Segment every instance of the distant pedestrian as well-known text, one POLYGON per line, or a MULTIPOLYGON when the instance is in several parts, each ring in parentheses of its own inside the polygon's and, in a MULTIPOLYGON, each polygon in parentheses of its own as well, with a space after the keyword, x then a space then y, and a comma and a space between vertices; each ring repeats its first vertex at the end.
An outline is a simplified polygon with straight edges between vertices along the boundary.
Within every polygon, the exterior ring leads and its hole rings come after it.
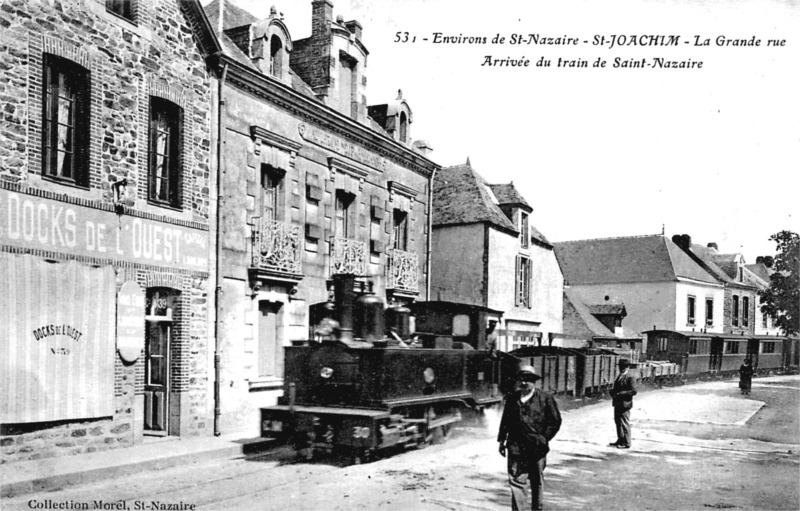
POLYGON ((749 395, 751 390, 752 382, 752 378, 754 371, 750 358, 746 358, 743 363, 740 367, 740 378, 739 387, 743 395, 749 395))
POLYGON ((631 436, 630 411, 633 406, 633 398, 637 393, 633 376, 629 373, 629 362, 625 359, 620 359, 618 363, 620 372, 615 381, 611 392, 617 436, 617 441, 608 445, 620 449, 628 449, 631 445, 631 436))
POLYGON ((544 480, 543 475, 546 465, 546 456, 549 451, 549 443, 561 427, 561 416, 555 399, 549 394, 535 387, 535 382, 540 379, 531 365, 522 365, 517 372, 518 390, 509 395, 506 399, 498 435, 499 451, 503 457, 508 450, 508 477, 512 495, 512 510, 521 510, 525 508, 528 498, 528 484, 531 488, 531 509, 535 510, 542 509, 544 480))

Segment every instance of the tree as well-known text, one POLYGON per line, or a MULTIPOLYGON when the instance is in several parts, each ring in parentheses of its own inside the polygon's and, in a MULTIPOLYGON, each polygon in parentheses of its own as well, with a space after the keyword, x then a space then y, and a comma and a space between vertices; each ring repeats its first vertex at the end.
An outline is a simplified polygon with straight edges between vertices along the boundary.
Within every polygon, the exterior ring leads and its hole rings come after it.
POLYGON ((782 330, 785 335, 795 335, 800 333, 800 234, 785 230, 771 236, 770 240, 776 242, 777 246, 772 268, 774 272, 771 276, 770 287, 759 293, 762 312, 773 318, 774 324, 782 330))

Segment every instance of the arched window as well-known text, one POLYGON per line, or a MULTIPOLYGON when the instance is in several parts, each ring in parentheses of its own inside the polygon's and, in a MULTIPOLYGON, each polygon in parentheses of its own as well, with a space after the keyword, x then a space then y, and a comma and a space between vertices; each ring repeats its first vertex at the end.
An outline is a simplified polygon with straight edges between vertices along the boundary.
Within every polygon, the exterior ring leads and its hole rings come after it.
POLYGON ((405 112, 401 112, 400 116, 399 129, 399 140, 404 143, 408 142, 407 141, 407 130, 408 126, 407 117, 405 112))
POLYGON ((283 45, 281 39, 276 35, 271 36, 270 49, 270 74, 275 77, 280 78, 282 75, 282 69, 283 45))

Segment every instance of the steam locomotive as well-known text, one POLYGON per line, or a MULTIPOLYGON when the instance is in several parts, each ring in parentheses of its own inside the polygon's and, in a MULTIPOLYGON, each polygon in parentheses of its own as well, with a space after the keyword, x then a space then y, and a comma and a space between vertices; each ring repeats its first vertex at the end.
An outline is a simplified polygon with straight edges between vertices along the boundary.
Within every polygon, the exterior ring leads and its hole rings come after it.
POLYGON ((493 327, 490 317, 498 318, 502 313, 484 307, 446 302, 423 302, 412 304, 414 310, 404 307, 384 308, 383 302, 352 275, 336 275, 334 279, 334 306, 328 309, 329 317, 320 321, 333 326, 322 333, 328 338, 317 341, 297 341, 285 348, 284 395, 277 405, 261 409, 261 435, 292 441, 297 449, 310 457, 316 448, 338 451, 357 462, 378 451, 393 447, 419 446, 447 435, 452 424, 460 421, 466 411, 478 411, 501 402, 507 375, 515 374, 520 360, 494 350, 487 341, 493 327), (416 332, 412 341, 410 325, 412 314, 416 322, 416 332))
MULTIPOLYGON (((356 462, 387 448, 420 446, 447 435, 451 426, 468 413, 480 413, 486 408, 500 404, 504 395, 514 388, 514 376, 520 364, 531 364, 542 377, 541 388, 549 392, 574 396, 603 395, 617 377, 620 354, 613 349, 591 348, 572 349, 547 346, 526 347, 506 354, 493 349, 492 331, 502 312, 478 306, 443 301, 415 302, 408 307, 385 307, 382 301, 352 275, 335 275, 333 302, 312 311, 312 322, 331 325, 318 340, 298 341, 285 348, 283 396, 276 406, 261 408, 261 436, 291 441, 299 451, 310 457, 316 448, 340 452, 356 462), (411 316, 416 322, 415 334, 411 335, 411 316)), ((638 381, 665 382, 706 374, 667 361, 634 363, 633 372, 638 381)), ((787 368, 797 368, 796 339, 783 348, 792 355, 783 362, 787 368)))

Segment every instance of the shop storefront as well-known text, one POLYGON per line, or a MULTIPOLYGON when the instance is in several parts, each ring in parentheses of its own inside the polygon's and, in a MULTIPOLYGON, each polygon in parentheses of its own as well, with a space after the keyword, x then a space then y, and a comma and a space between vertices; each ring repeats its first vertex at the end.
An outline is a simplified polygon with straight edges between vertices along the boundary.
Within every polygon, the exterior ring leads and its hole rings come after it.
POLYGON ((9 459, 25 459, 35 452, 49 456, 87 452, 141 442, 147 436, 204 434, 210 407, 207 379, 201 376, 208 373, 208 313, 206 301, 209 251, 208 229, 205 225, 130 211, 120 214, 107 205, 71 199, 39 190, 34 194, 8 183, 0 189, 0 322, 5 328, 0 340, 0 381, 4 396, 0 401, 3 448, 9 459))

